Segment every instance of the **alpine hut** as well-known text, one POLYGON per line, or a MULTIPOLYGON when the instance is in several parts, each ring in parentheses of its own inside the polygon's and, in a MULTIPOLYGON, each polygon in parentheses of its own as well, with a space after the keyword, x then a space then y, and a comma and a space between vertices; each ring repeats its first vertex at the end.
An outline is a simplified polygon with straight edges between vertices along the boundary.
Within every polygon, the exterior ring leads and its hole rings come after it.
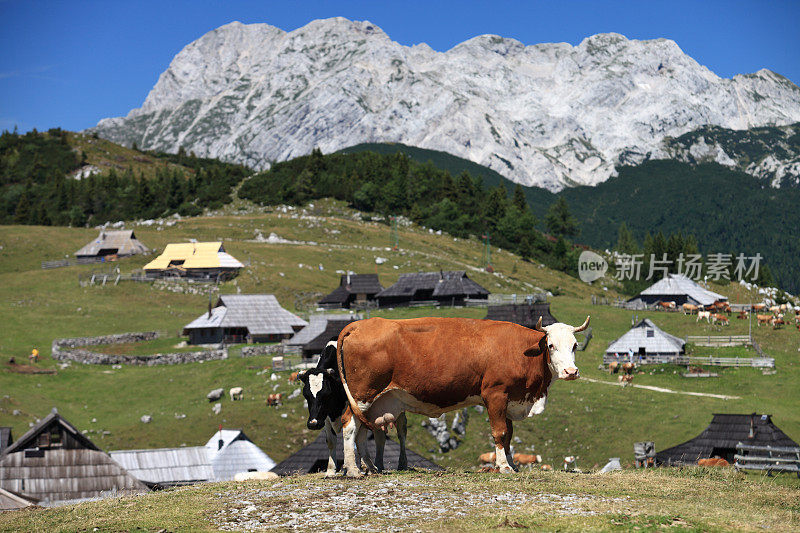
POLYGON ((268 471, 275 466, 275 462, 256 445, 241 430, 219 429, 204 446, 153 449, 110 451, 111 457, 150 488, 162 488, 211 481, 231 481, 236 473, 252 471, 268 471))
POLYGON ((362 318, 358 315, 340 313, 335 314, 318 314, 310 315, 308 320, 309 324, 284 343, 289 346, 302 346, 311 341, 326 330, 327 322, 331 320, 345 321, 362 318))
POLYGON ((225 251, 222 242, 191 242, 187 243, 173 243, 166 246, 162 254, 143 267, 147 277, 168 277, 173 276, 212 279, 229 279, 236 276, 244 265, 225 251))
MULTIPOLYGON (((271 471, 281 476, 321 472, 327 470, 329 454, 324 431, 319 433, 316 439, 274 467, 271 471)), ((407 463, 409 468, 422 469, 441 471, 442 467, 406 448, 407 463)), ((400 449, 399 444, 387 438, 384 449, 384 464, 387 470, 395 470, 398 463, 400 449)), ((342 446, 337 446, 335 457, 337 469, 341 469, 343 463, 342 446)), ((367 449, 371 457, 375 457, 374 436, 370 433, 367 442, 367 449)))
POLYGON ((650 319, 643 319, 622 336, 610 344, 605 352, 604 363, 608 364, 613 361, 650 363, 655 364, 671 362, 680 355, 685 353, 685 340, 665 332, 659 328, 650 319), (630 361, 631 353, 637 361, 630 361))
POLYGON ((79 259, 94 259, 103 258, 111 256, 123 257, 138 254, 146 254, 151 251, 135 237, 133 230, 116 230, 112 231, 102 230, 96 239, 94 239, 76 252, 73 254, 79 259))
POLYGON ((360 319, 358 316, 352 315, 343 319, 329 319, 326 323, 325 329, 309 341, 302 345, 301 351, 304 358, 310 358, 316 355, 321 354, 325 347, 332 339, 336 339, 344 328, 349 324, 360 319))
POLYGON ((0 457, 0 488, 26 498, 37 500, 46 505, 54 503, 146 491, 147 487, 128 472, 53 409, 52 412, 5 450, 0 457))
POLYGON ((341 275, 340 284, 336 289, 321 299, 318 303, 319 307, 326 309, 344 308, 348 309, 354 304, 364 304, 369 301, 374 301, 376 295, 384 289, 379 282, 377 274, 345 274, 341 275))
POLYGON ((224 342, 231 343, 258 342, 275 342, 292 337, 295 333, 308 325, 306 321, 281 307, 274 295, 268 294, 233 294, 220 296, 216 306, 185 326, 182 333, 189 336, 189 344, 208 344, 224 342))
POLYGON ((429 301, 445 305, 455 305, 462 304, 468 299, 488 299, 489 291, 467 277, 465 271, 441 271, 437 272, 425 272, 401 274, 397 282, 376 295, 380 307, 388 307, 408 305, 415 301, 429 301))
POLYGON ((485 319, 490 320, 503 321, 515 323, 532 329, 537 323, 541 316, 542 322, 542 326, 548 326, 558 322, 550 313, 550 303, 523 303, 521 304, 510 304, 490 305, 487 310, 487 315, 485 319))
POLYGON ((678 466, 696 464, 699 459, 719 457, 733 464, 737 444, 741 442, 746 445, 794 448, 799 446, 773 423, 770 415, 760 415, 754 414, 714 414, 711 422, 701 434, 691 440, 656 453, 656 464, 663 466, 678 466))
POLYGON ((674 302, 678 307, 685 303, 700 306, 707 306, 719 301, 728 301, 727 297, 708 290, 686 276, 678 274, 667 274, 666 276, 627 302, 633 306, 647 307, 655 305, 659 302, 674 302))

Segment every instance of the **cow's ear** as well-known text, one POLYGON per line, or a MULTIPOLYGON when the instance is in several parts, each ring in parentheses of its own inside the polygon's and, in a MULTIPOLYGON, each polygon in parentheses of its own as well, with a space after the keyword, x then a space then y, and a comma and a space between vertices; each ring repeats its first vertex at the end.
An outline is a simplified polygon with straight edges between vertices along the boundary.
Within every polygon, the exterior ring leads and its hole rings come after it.
POLYGON ((332 368, 328 368, 326 371, 328 375, 338 381, 339 380, 339 376, 338 371, 332 368))
POLYGON ((297 378, 302 381, 305 382, 305 381, 307 377, 308 370, 305 370, 298 373, 297 378))

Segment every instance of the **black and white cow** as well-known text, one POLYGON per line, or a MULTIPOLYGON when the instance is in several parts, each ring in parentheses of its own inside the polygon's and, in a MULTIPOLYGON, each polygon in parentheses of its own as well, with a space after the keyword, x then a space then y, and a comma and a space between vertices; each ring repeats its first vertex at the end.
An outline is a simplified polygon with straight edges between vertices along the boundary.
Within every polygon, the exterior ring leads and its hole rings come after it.
MULTIPOLYGON (((303 384, 302 392, 308 404, 309 417, 307 423, 308 428, 314 430, 324 429, 329 453, 329 459, 325 477, 336 476, 335 454, 337 433, 342 432, 345 447, 344 452, 345 456, 356 455, 354 441, 355 422, 338 372, 336 359, 337 341, 334 337, 322 352, 316 368, 303 371, 298 374, 298 378, 303 384)), ((405 445, 407 426, 405 416, 401 416, 396 422, 401 449, 398 470, 407 468, 405 445)), ((376 449, 375 467, 380 470, 384 470, 383 459, 386 435, 382 430, 374 433, 376 449)), ((373 462, 366 456, 364 461, 369 469, 373 462)), ((349 476, 357 476, 361 474, 348 472, 349 476)), ((360 463, 354 457, 354 464, 360 463)))

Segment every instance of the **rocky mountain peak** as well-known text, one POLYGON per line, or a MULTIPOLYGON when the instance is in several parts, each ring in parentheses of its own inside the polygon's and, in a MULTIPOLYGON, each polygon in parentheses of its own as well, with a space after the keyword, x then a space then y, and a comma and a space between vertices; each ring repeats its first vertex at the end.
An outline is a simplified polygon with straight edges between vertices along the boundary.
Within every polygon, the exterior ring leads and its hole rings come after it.
POLYGON ((316 147, 328 152, 365 142, 397 142, 451 153, 487 166, 520 183, 557 189, 574 184, 596 184, 615 174, 615 165, 636 163, 663 152, 662 138, 678 136, 706 125, 735 129, 800 122, 800 89, 784 77, 766 70, 723 80, 683 52, 675 42, 667 39, 635 40, 613 32, 585 38, 580 44, 550 43, 528 45, 497 35, 479 35, 440 54, 423 43, 409 48, 393 41, 376 24, 339 17, 314 21, 289 33, 267 24, 230 23, 204 35, 178 53, 141 106, 124 117, 101 120, 94 132, 122 144, 175 152, 181 147, 196 153, 265 168, 273 161, 304 155, 316 147))

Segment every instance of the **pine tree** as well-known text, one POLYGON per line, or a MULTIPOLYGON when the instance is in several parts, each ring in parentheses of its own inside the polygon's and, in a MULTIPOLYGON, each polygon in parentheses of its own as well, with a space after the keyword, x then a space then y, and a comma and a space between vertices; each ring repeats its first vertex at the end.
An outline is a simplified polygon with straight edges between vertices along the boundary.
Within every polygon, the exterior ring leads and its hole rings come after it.
POLYGON ((620 224, 618 232, 618 239, 616 249, 619 253, 628 254, 634 254, 639 253, 639 247, 632 233, 624 222, 620 224))
POLYGON ((14 223, 19 224, 28 224, 31 219, 31 212, 32 208, 29 196, 30 187, 26 187, 19 199, 14 214, 14 223))
POLYGON ((572 215, 569 210, 568 204, 564 198, 560 196, 556 202, 551 205, 546 216, 545 221, 548 230, 553 236, 560 237, 570 237, 578 235, 579 231, 578 222, 572 215))
POLYGON ((528 211, 528 206, 524 191, 520 184, 516 184, 513 192, 512 203, 514 206, 522 212, 528 211))

